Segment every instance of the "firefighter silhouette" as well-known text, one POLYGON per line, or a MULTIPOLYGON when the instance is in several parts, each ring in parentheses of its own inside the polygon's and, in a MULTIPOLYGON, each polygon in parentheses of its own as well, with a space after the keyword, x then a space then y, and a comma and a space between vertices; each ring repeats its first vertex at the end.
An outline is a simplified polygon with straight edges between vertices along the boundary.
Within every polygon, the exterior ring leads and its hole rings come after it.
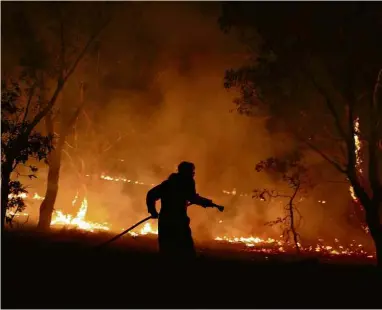
POLYGON ((178 164, 178 173, 172 173, 165 181, 149 190, 146 197, 146 202, 148 210, 153 218, 158 218, 158 240, 160 253, 165 257, 180 258, 190 259, 196 256, 192 234, 189 224, 190 220, 187 214, 187 206, 195 204, 205 208, 210 207, 217 207, 221 212, 225 208, 215 204, 209 199, 203 197, 196 193, 195 180, 194 182, 195 170, 195 164, 185 161, 178 164), (159 214, 156 209, 156 201, 161 200, 161 207, 159 214))

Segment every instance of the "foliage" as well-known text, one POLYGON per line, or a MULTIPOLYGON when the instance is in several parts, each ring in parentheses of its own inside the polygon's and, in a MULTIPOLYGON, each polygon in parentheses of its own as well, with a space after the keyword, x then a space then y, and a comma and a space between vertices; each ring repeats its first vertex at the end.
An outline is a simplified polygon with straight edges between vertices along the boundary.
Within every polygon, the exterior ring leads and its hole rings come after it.
POLYGON ((268 112, 269 125, 272 130, 288 131, 299 137, 314 142, 333 153, 334 149, 344 147, 343 134, 338 132, 339 128, 349 139, 352 132, 349 128, 354 120, 350 121, 345 112, 351 104, 353 114, 359 115, 364 139, 367 138, 368 124, 373 90, 372 86, 382 66, 382 47, 374 44, 382 35, 381 10, 373 10, 372 6, 365 6, 358 4, 332 5, 328 11, 329 4, 315 3, 304 4, 300 3, 224 3, 223 14, 220 20, 221 27, 226 30, 233 28, 242 31, 252 30, 258 32, 256 48, 251 36, 246 42, 252 57, 242 67, 227 70, 225 77, 225 88, 230 89, 237 89, 241 94, 235 101, 240 111, 248 114, 268 112), (322 16, 326 16, 327 23, 322 23, 322 16))
POLYGON ((273 131, 286 131, 300 143, 301 151, 312 151, 318 154, 348 181, 365 212, 365 218, 376 246, 378 262, 382 266, 382 225, 381 221, 382 201, 382 125, 381 101, 382 81, 382 45, 376 44, 382 36, 382 12, 380 4, 362 3, 284 3, 261 2, 245 3, 224 3, 220 23, 224 31, 235 30, 241 32, 257 32, 257 44, 250 38, 246 41, 252 61, 245 63, 241 68, 228 70, 225 76, 225 88, 239 90, 240 94, 236 101, 239 109, 253 113, 264 112, 269 116, 269 129, 273 131), (358 120, 364 161, 360 166, 357 162, 358 152, 355 124, 358 120))
POLYGON ((12 223, 17 213, 23 212, 26 206, 22 195, 28 193, 28 192, 24 186, 22 185, 20 181, 12 181, 10 182, 9 183, 9 197, 7 209, 8 213, 6 216, 6 221, 12 228, 12 223))
MULTIPOLYGON (((104 5, 84 5, 88 11, 86 15, 90 18, 83 18, 84 13, 78 5, 70 3, 41 5, 36 3, 22 5, 6 6, 9 15, 19 16, 16 23, 11 17, 7 19, 7 30, 14 35, 6 38, 12 43, 19 41, 15 52, 19 61, 8 70, 11 76, 15 76, 15 72, 21 73, 15 83, 9 78, 1 83, 6 86, 6 92, 2 97, 2 106, 4 105, 6 113, 2 117, 3 132, 2 137, 2 183, 9 183, 11 174, 19 164, 25 165, 29 158, 40 160, 46 159, 52 149, 54 128, 48 130, 48 135, 44 136, 36 130, 41 121, 50 117, 56 107, 60 94, 86 54, 90 51, 92 45, 100 33, 110 20, 109 16, 103 16, 108 10, 100 10, 104 5), (95 11, 96 16, 92 16, 95 11)), ((8 186, 2 186, 2 205, 8 205, 8 186)), ((6 215, 2 209, 2 224, 6 215)), ((67 111, 61 108, 62 115, 67 111)), ((77 116, 79 112, 75 112, 73 118, 77 116)), ((5 51, 11 52, 12 48, 5 51)), ((33 177, 33 173, 28 176, 33 177)), ((60 136, 64 135, 61 131, 60 136)))
MULTIPOLYGON (((30 172, 26 175, 31 179, 36 178, 38 167, 26 164, 31 159, 35 159, 39 161, 45 160, 52 149, 52 136, 44 136, 40 132, 32 131, 28 136, 25 133, 30 123, 24 118, 26 111, 25 104, 23 107, 23 101, 25 93, 21 88, 19 83, 13 81, 9 83, 3 80, 2 83, 2 96, 1 100, 2 114, 1 123, 2 127, 1 138, 2 170, 8 168, 10 172, 15 172, 18 177, 20 174, 17 169, 21 165, 27 168, 30 172), (17 145, 17 152, 15 152, 16 143, 22 137, 22 143, 17 145)), ((11 223, 17 213, 24 210, 25 204, 22 195, 28 193, 19 180, 13 181, 9 179, 8 190, 8 202, 6 207, 10 212, 12 209, 12 216, 6 218, 7 223, 11 223)))

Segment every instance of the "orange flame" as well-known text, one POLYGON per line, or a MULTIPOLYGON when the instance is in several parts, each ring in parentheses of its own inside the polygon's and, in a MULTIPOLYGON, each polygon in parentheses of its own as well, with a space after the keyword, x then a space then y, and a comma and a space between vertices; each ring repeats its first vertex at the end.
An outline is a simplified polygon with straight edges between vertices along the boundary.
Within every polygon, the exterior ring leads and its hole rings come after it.
MULTIPOLYGON (((93 232, 96 230, 110 231, 110 228, 107 223, 103 223, 103 224, 86 221, 85 218, 88 208, 88 202, 86 196, 82 202, 79 210, 75 218, 70 214, 65 214, 59 210, 54 210, 53 217, 51 223, 52 226, 58 226, 71 227, 89 231, 93 232)), ((71 204, 74 205, 79 196, 77 194, 71 204)))
MULTIPOLYGON (((275 254, 288 252, 288 249, 293 249, 293 244, 284 241, 281 235, 279 240, 271 238, 264 239, 254 236, 245 237, 241 236, 228 236, 223 236, 214 237, 213 241, 239 245, 243 245, 252 252, 258 252, 262 253, 275 254)), ((373 259, 376 257, 375 253, 368 253, 364 248, 362 244, 357 244, 355 240, 348 246, 341 245, 338 239, 334 239, 334 243, 330 245, 324 243, 324 239, 319 239, 317 244, 304 247, 299 244, 301 248, 301 253, 312 253, 333 256, 359 256, 373 259)), ((75 218, 70 214, 64 214, 62 211, 56 210, 53 215, 51 225, 55 227, 62 226, 66 226, 92 232, 99 231, 111 231, 110 227, 107 222, 102 224, 86 221, 85 218, 88 208, 88 202, 86 197, 82 200, 82 204, 75 218)), ((145 223, 144 227, 128 233, 133 237, 151 235, 157 235, 158 231, 149 223, 145 223)), ((32 199, 40 200, 45 198, 35 193, 32 199)), ((113 181, 118 180, 104 175, 103 179, 113 181)), ((72 203, 74 205, 78 197, 76 195, 72 203)), ((133 182, 139 184, 143 182, 133 182)), ((22 215, 28 215, 26 213, 22 215)))

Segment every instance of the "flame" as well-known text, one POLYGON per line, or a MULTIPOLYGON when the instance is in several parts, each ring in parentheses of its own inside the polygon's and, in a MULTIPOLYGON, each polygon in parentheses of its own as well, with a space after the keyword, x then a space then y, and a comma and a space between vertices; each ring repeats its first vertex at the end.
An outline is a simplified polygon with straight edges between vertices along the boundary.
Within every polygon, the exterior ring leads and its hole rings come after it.
MULTIPOLYGON (((356 164, 356 168, 359 176, 362 176, 363 172, 362 165, 363 162, 361 154, 362 152, 362 144, 360 138, 360 134, 361 134, 359 126, 359 117, 357 117, 354 122, 354 134, 355 146, 356 164)), ((352 199, 356 205, 360 208, 362 208, 362 206, 358 198, 355 193, 353 186, 350 185, 349 190, 352 199)), ((362 227, 365 232, 369 234, 369 229, 366 224, 362 223, 362 227)))
MULTIPOLYGON (((354 134, 355 144, 356 150, 355 148, 356 162, 356 168, 360 175, 363 173, 361 165, 362 165, 361 150, 361 142, 359 137, 360 133, 359 124, 359 119, 358 116, 354 122, 354 134)), ((349 189, 352 198, 355 203, 358 203, 358 199, 355 194, 354 189, 351 185, 349 189)))
MULTIPOLYGON (((251 251, 277 254, 278 253, 284 253, 290 250, 295 246, 286 242, 282 239, 278 240, 270 238, 266 239, 250 236, 252 237, 230 237, 224 236, 222 237, 217 237, 213 240, 221 242, 227 242, 233 244, 242 244, 252 249, 251 251)), ((371 254, 364 250, 363 244, 356 244, 355 239, 353 243, 346 247, 340 244, 338 239, 334 239, 334 244, 328 245, 323 244, 324 240, 320 239, 318 244, 303 247, 299 244, 301 253, 313 253, 331 256, 360 256, 368 258, 374 258, 376 257, 375 253, 371 254)))
POLYGON ((32 199, 37 200, 42 200, 45 198, 41 196, 36 193, 35 193, 32 199))
MULTIPOLYGON (((96 230, 110 231, 110 228, 107 223, 103 223, 103 224, 86 221, 85 218, 88 208, 88 202, 86 196, 82 202, 79 210, 75 218, 70 214, 65 214, 59 210, 54 210, 53 217, 51 222, 51 226, 60 226, 77 228, 83 230, 93 232, 96 230)), ((74 206, 78 198, 78 193, 72 201, 72 205, 74 206)))
MULTIPOLYGON (((272 238, 265 239, 254 236, 245 237, 243 236, 229 236, 226 235, 214 237, 214 241, 224 243, 242 245, 251 252, 255 252, 271 254, 277 254, 289 252, 294 249, 294 245, 283 240, 281 235, 279 240, 272 238)), ((376 253, 369 253, 364 249, 363 245, 358 243, 354 240, 350 245, 346 246, 341 244, 339 240, 335 237, 334 242, 326 242, 322 239, 318 239, 317 244, 302 247, 299 243, 301 253, 312 253, 316 255, 337 256, 356 256, 371 259, 375 259, 376 253)), ((75 218, 70 214, 65 214, 59 210, 55 210, 50 224, 55 227, 62 226, 67 226, 91 232, 100 231, 111 231, 110 226, 106 223, 101 224, 84 220, 88 209, 88 201, 85 196, 75 218)), ((144 226, 128 233, 133 237, 152 235, 157 235, 159 231, 147 222, 144 226)), ((128 180, 123 178, 113 178, 109 176, 103 176, 102 179, 113 181, 120 180, 137 184, 143 184, 145 183, 128 180)), ((35 193, 32 199, 37 200, 41 200, 45 198, 35 193)), ((72 206, 77 202, 78 196, 77 194, 72 201, 72 206)), ((26 212, 19 215, 29 216, 26 212)), ((322 203, 326 203, 326 201, 319 201, 322 203)), ((219 224, 223 222, 219 220, 219 224)))
MULTIPOLYGON (((133 232, 129 232, 130 235, 134 237, 146 235, 156 235, 158 234, 158 230, 157 229, 153 229, 150 223, 145 223, 145 225, 137 232, 131 231, 133 232)), ((124 229, 125 228, 121 229, 124 230, 124 229)))
MULTIPOLYGON (((293 249, 294 245, 288 243, 283 240, 281 235, 280 240, 272 239, 273 238, 264 239, 253 236, 248 237, 238 236, 219 236, 214 238, 215 241, 233 244, 241 244, 253 251, 267 253, 284 253, 288 250, 293 249)), ((356 247, 352 244, 347 246, 340 245, 339 240, 335 237, 333 245, 326 245, 322 244, 323 240, 321 239, 319 244, 302 247, 300 244, 301 252, 309 253, 313 253, 332 256, 361 256, 369 258, 374 258, 376 257, 375 253, 371 254, 364 250, 361 244, 356 247)), ((158 234, 158 231, 151 227, 150 223, 146 223, 142 229, 138 231, 134 231, 129 233, 131 236, 136 237, 140 235, 158 234)), ((126 182, 134 184, 149 185, 145 183, 128 179, 124 177, 114 177, 103 174, 99 178, 109 181, 122 182, 126 182)), ((357 138, 356 137, 357 157, 357 165, 361 165, 362 161, 360 156, 361 144, 358 137, 359 131, 359 120, 357 119, 355 123, 357 138)), ((231 191, 223 190, 222 193, 229 195, 238 195, 237 191, 235 188, 231 191)), ((319 203, 325 204, 329 202, 324 200, 320 200, 319 203)), ((240 193, 239 196, 248 196, 250 194, 240 193)), ((359 171, 362 172, 362 171, 359 167, 359 171)), ((223 221, 219 221, 220 224, 223 221)))
MULTIPOLYGON (((82 202, 78 212, 74 218, 72 214, 64 214, 64 212, 60 210, 54 210, 51 222, 51 226, 58 227, 57 226, 74 228, 88 231, 92 232, 97 231, 110 231, 109 223, 97 223, 85 220, 86 215, 88 208, 88 202, 86 196, 82 202)), ((14 195, 10 194, 9 197, 11 198, 15 196, 26 199, 30 196, 26 193, 22 193, 18 195, 14 195)), ((36 200, 44 200, 45 197, 41 196, 36 192, 31 199, 36 200)), ((19 212, 14 217, 29 216, 29 213, 19 212)), ((73 207, 76 203, 78 198, 78 192, 72 202, 73 207)), ((15 212, 7 210, 7 215, 13 216, 15 212)))

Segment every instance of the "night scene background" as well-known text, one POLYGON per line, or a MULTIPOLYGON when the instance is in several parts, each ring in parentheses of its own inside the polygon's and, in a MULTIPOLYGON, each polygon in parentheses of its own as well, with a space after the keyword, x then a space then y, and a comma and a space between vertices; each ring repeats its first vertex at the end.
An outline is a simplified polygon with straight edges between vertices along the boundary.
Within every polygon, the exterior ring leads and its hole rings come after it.
POLYGON ((272 308, 305 307, 309 308, 381 307, 382 218, 382 6, 378 2, 15 2, 1 2, 1 116, 2 308, 272 308), (192 206, 187 209, 199 258, 192 266, 180 268, 164 265, 157 257, 157 221, 152 218, 101 250, 95 248, 147 216, 146 192, 169 176, 183 159, 195 163, 197 192, 226 207, 224 212, 192 206))

